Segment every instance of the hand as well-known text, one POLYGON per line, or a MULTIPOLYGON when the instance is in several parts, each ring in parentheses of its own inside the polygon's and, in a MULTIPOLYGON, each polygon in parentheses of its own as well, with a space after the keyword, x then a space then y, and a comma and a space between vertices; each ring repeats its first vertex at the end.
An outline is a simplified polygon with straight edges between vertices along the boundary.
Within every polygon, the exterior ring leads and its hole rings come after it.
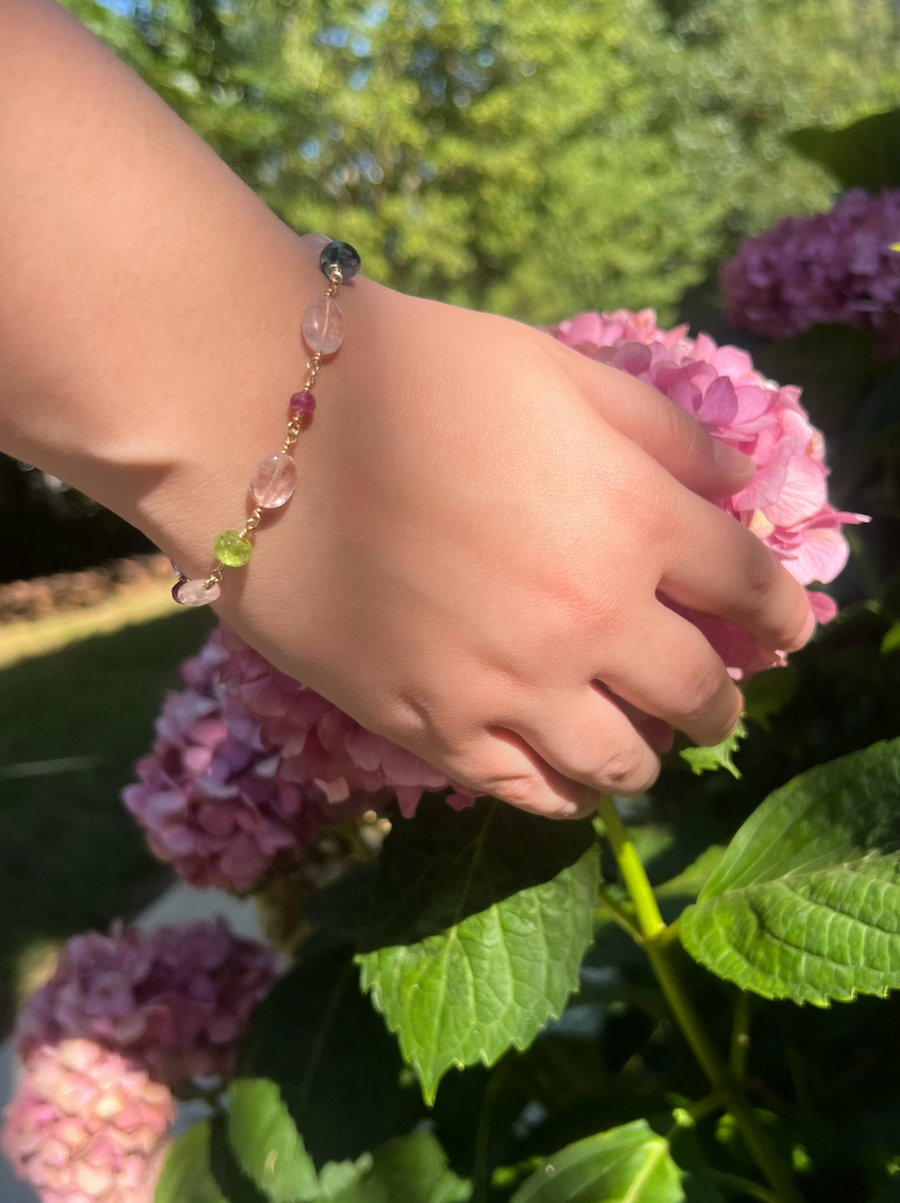
MULTIPOLYGON (((686 415, 629 376, 590 361, 519 323, 406 297, 359 277, 341 290, 347 322, 346 344, 319 377, 317 414, 298 445, 299 486, 290 504, 261 527, 250 568, 228 576, 218 610, 255 647, 368 726, 423 756, 462 785, 543 813, 571 814, 590 807, 589 790, 638 791, 653 782, 669 724, 706 744, 720 741, 737 721, 741 696, 699 631, 662 604, 656 594, 738 623, 771 649, 791 650, 806 640, 813 624, 804 593, 759 541, 704 498, 736 491, 747 479, 741 456, 716 463, 711 442, 686 415)), ((303 379, 300 310, 323 284, 315 263, 321 238, 299 239, 145 86, 61 7, 47 0, 0 0, 0 277, 0 447, 70 482, 135 523, 194 577, 208 574, 213 536, 246 515, 246 484, 257 460, 281 444, 287 399, 303 379)))
MULTIPOLYGON (((539 332, 508 320, 404 296, 361 278, 341 290, 347 328, 344 346, 319 375, 317 414, 297 445, 299 488, 277 524, 263 528, 239 597, 231 574, 216 609, 278 666, 323 693, 367 727, 409 748, 473 791, 491 793, 539 814, 568 815, 589 810, 591 789, 631 794, 653 783, 670 723, 701 744, 716 744, 732 731, 741 710, 741 696, 702 634, 662 604, 656 593, 746 627, 768 648, 793 649, 807 640, 813 625, 804 592, 759 540, 703 497, 735 493, 752 473, 752 463, 735 451, 717 459, 714 441, 681 409, 626 374, 588 360, 539 332), (635 709, 662 722, 635 723, 635 709)), ((304 239, 313 256, 321 239, 304 239)))

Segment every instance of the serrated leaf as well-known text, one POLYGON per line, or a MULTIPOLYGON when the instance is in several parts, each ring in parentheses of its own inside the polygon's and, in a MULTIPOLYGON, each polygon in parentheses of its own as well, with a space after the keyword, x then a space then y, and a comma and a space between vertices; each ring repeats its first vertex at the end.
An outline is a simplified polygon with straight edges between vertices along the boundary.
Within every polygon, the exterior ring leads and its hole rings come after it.
POLYGON ((735 731, 723 743, 710 747, 689 747, 681 749, 679 754, 688 764, 695 775, 701 775, 705 772, 718 770, 723 768, 738 780, 741 775, 734 763, 733 756, 740 746, 740 740, 747 734, 743 721, 739 721, 735 731))
POLYGON ((832 1000, 849 1001, 856 993, 882 994, 900 985, 900 739, 879 744, 804 773, 770 795, 738 832, 694 905, 685 910, 678 925, 682 941, 693 957, 719 975, 763 996, 824 1005, 832 1000))
POLYGON ((228 1138, 237 1160, 243 1169, 274 1203, 304 1203, 317 1197, 319 1188, 315 1169, 275 1082, 264 1079, 238 1079, 232 1085, 229 1093, 228 1138))
POLYGON ((397 1033, 404 1058, 416 1069, 426 1100, 432 1103, 439 1080, 451 1065, 492 1064, 510 1047, 525 1048, 547 1020, 560 1014, 570 993, 577 989, 579 962, 592 937, 592 916, 599 879, 598 851, 591 822, 561 823, 529 815, 496 800, 485 799, 457 815, 440 800, 428 800, 413 820, 396 823, 386 844, 373 899, 371 923, 363 938, 363 987, 371 992, 390 1029, 397 1033))
POLYGON ((403 1066, 394 1040, 359 989, 359 972, 352 960, 352 949, 346 946, 302 962, 277 984, 254 1014, 239 1065, 239 1077, 274 1082, 315 1166, 352 1160, 392 1136, 404 1093, 399 1080, 403 1066))
POLYGON ((375 1151, 372 1166, 344 1191, 333 1196, 333 1203, 412 1203, 465 1203, 472 1193, 469 1184, 456 1176, 448 1167, 445 1153, 434 1135, 426 1130, 404 1137, 394 1138, 375 1151))
POLYGON ((210 1151, 211 1125, 208 1120, 191 1127, 175 1141, 167 1157, 155 1194, 155 1203, 227 1203, 217 1184, 210 1168, 210 1151))
POLYGON ((886 188, 900 186, 900 111, 896 109, 864 118, 845 128, 836 130, 812 127, 794 131, 785 140, 798 152, 827 168, 845 188, 861 187, 875 195, 886 188))
POLYGON ((670 1139, 656 1132, 644 1118, 579 1141, 550 1158, 522 1185, 513 1197, 512 1203, 723 1203, 721 1194, 713 1182, 700 1170, 682 1168, 674 1158, 670 1139))

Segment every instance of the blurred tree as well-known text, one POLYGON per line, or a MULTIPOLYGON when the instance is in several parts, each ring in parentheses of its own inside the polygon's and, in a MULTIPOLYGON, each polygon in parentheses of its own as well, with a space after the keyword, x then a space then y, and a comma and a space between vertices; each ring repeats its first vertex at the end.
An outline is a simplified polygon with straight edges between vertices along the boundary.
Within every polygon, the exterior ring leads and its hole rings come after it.
POLYGON ((891 0, 580 0, 561 6, 546 0, 163 0, 154 2, 67 0, 71 9, 106 40, 294 227, 334 233, 360 245, 370 274, 404 290, 544 322, 583 308, 656 305, 665 321, 681 296, 743 234, 790 212, 808 212, 827 203, 831 185, 819 168, 801 160, 780 141, 785 130, 810 123, 843 122, 892 103, 900 77, 896 53, 900 20, 891 0))

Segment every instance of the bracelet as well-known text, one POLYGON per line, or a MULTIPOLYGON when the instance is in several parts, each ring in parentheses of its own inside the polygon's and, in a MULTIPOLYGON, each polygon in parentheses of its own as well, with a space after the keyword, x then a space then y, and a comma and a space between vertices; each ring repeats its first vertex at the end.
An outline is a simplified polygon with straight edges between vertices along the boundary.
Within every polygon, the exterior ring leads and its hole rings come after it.
POLYGON ((312 300, 303 313, 301 325, 304 340, 313 353, 307 362, 305 379, 301 391, 290 396, 287 434, 280 451, 263 458, 257 465, 250 480, 249 493, 255 505, 242 528, 222 530, 213 541, 213 552, 217 563, 207 579, 189 579, 174 566, 179 578, 172 590, 172 597, 180 606, 199 607, 219 599, 225 568, 243 567, 251 558, 253 547, 252 539, 265 511, 282 507, 293 494, 296 483, 296 464, 292 454, 306 416, 313 413, 316 403, 312 390, 324 356, 337 352, 343 340, 344 324, 342 311, 335 297, 339 285, 357 274, 361 265, 360 255, 353 247, 343 241, 330 241, 320 253, 319 266, 330 283, 326 292, 312 300))

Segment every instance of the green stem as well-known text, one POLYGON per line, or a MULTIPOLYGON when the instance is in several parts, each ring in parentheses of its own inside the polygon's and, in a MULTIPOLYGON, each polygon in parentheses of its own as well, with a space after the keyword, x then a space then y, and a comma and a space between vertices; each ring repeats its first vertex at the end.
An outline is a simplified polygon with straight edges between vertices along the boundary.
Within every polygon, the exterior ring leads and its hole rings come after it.
POLYGON ((601 795, 598 807, 624 883, 633 902, 642 937, 642 943, 674 1017, 712 1087, 732 1115, 754 1159, 774 1190, 777 1203, 804 1203, 791 1174, 709 1036, 681 980, 676 964, 671 955, 672 941, 665 938, 667 929, 643 865, 610 795, 601 795))

